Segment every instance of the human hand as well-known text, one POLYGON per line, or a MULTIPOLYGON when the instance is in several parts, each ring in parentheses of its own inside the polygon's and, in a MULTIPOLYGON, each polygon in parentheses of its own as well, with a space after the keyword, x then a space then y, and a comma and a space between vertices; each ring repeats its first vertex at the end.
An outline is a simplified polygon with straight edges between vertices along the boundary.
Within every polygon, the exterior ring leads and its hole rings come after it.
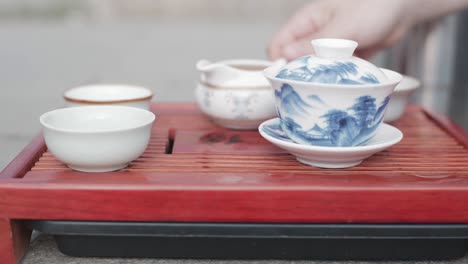
POLYGON ((415 21, 408 11, 409 6, 405 3, 415 1, 397 0, 325 0, 316 0, 305 6, 296 13, 292 17, 273 38, 269 46, 269 56, 273 59, 284 58, 291 60, 313 52, 310 40, 318 38, 342 38, 356 40, 359 44, 357 55, 364 58, 369 57, 381 49, 391 46, 402 38, 415 21))

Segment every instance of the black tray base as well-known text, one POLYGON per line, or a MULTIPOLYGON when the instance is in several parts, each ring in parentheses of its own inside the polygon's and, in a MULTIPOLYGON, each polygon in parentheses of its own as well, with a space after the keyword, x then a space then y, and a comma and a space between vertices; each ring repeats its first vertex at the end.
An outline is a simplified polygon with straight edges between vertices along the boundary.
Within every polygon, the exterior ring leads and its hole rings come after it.
POLYGON ((463 257, 468 249, 468 225, 393 225, 305 224, 240 224, 200 223, 157 223, 111 222, 53 221, 27 221, 26 224, 31 228, 54 236, 60 251, 67 255, 79 257, 129 257, 193 259, 262 259, 327 260, 449 260, 463 257))
POLYGON ((91 257, 135 257, 158 258, 225 259, 283 259, 306 260, 311 259, 322 260, 445 260, 461 258, 465 255, 466 249, 465 242, 458 240, 377 240, 351 239, 342 240, 336 239, 241 239, 235 238, 231 239, 225 238, 163 238, 141 237, 111 237, 89 236, 55 236, 60 251, 68 256, 91 257))

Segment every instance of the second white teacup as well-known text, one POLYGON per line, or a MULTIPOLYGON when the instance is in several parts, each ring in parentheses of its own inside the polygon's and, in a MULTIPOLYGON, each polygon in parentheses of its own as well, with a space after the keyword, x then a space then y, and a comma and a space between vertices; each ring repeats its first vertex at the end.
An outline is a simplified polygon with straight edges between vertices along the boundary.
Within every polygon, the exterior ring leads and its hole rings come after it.
POLYGON ((68 107, 99 105, 108 105, 129 106, 149 110, 152 97, 153 97, 153 92, 149 89, 141 86, 120 84, 93 84, 89 85, 80 86, 67 90, 63 95, 68 107))

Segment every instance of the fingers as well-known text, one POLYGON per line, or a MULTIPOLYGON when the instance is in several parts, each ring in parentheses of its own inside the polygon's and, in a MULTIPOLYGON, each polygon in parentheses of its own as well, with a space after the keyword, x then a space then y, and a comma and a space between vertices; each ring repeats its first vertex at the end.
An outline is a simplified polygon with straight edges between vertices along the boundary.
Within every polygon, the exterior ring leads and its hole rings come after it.
POLYGON ((294 42, 295 38, 292 33, 288 28, 288 25, 286 25, 275 35, 269 45, 268 52, 271 59, 275 60, 280 58, 283 57, 283 52, 282 50, 284 46, 288 43, 294 42))
POLYGON ((317 31, 318 31, 318 15, 314 14, 320 14, 315 7, 315 1, 310 5, 305 7, 295 14, 280 30, 277 34, 275 34, 270 43, 268 48, 269 56, 273 59, 278 59, 284 57, 284 48, 288 45, 297 41, 304 38, 305 36, 310 35, 317 31), (311 12, 313 10, 316 12, 311 12))
POLYGON ((406 34, 409 28, 402 26, 398 27, 392 32, 384 39, 377 43, 373 43, 370 45, 365 45, 361 46, 361 48, 356 51, 357 56, 362 58, 364 59, 368 59, 383 49, 391 47, 398 43, 406 34))
POLYGON ((363 59, 368 60, 382 49, 381 47, 377 46, 375 47, 373 47, 365 49, 358 49, 356 52, 356 56, 363 59))
POLYGON ((304 55, 305 55, 313 53, 313 49, 310 42, 313 37, 309 36, 298 41, 292 43, 288 45, 283 48, 282 53, 283 57, 287 59, 289 62, 289 60, 293 60, 304 55))
POLYGON ((288 39, 284 38, 282 42, 272 43, 271 55, 273 59, 276 59, 282 57, 288 60, 292 60, 305 55, 313 53, 313 49, 310 42, 312 40, 317 38, 334 37, 334 38, 339 37, 336 30, 330 29, 326 29, 329 27, 327 26, 321 30, 317 30, 310 33, 306 35, 302 35, 301 37, 297 37, 291 34, 288 39))
POLYGON ((322 29, 312 36, 315 38, 335 38, 354 39, 353 34, 355 29, 354 28, 350 28, 349 24, 344 21, 339 17, 333 17, 330 21, 321 28, 322 29))
POLYGON ((295 59, 299 57, 313 53, 313 49, 311 44, 311 40, 319 38, 341 38, 352 39, 350 31, 345 29, 344 26, 337 26, 341 23, 335 20, 331 20, 321 28, 321 29, 311 33, 286 45, 282 50, 282 54, 286 59, 291 60, 295 59))
POLYGON ((285 56, 284 52, 285 47, 302 39, 306 36, 311 34, 317 31, 315 24, 303 18, 302 19, 298 19, 288 22, 272 40, 269 47, 269 52, 272 59, 278 59, 285 56))
POLYGON ((381 49, 392 45, 399 41, 409 28, 408 23, 399 21, 401 18, 399 5, 391 1, 387 1, 383 0, 379 1, 371 0, 351 1, 333 0, 316 0, 303 8, 292 17, 289 21, 274 37, 269 46, 269 54, 272 59, 277 59, 283 57, 290 60, 312 53, 311 40, 319 38, 338 38, 351 39, 357 41, 359 45, 357 52, 358 56, 367 58, 373 55, 381 49))

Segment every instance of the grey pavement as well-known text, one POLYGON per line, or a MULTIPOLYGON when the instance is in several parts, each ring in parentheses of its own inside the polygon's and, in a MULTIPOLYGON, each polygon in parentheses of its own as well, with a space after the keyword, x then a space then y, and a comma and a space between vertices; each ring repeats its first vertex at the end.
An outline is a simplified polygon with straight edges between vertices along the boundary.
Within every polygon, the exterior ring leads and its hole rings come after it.
MULTIPOLYGON (((96 264, 100 263, 111 264, 124 264, 128 263, 137 264, 202 264, 206 263, 211 264, 282 264, 363 264, 377 263, 376 262, 366 261, 292 261, 268 260, 255 260, 250 261, 232 260, 177 260, 155 259, 139 259, 107 258, 79 258, 66 256, 60 253, 57 249, 54 240, 49 236, 39 236, 32 244, 31 249, 24 259, 23 264, 53 264, 57 263, 80 264, 96 264)), ((395 261, 379 261, 380 264, 406 264, 410 263, 419 264, 440 264, 444 263, 451 264, 457 264, 468 263, 468 256, 463 257, 465 258, 451 261, 395 261)))

